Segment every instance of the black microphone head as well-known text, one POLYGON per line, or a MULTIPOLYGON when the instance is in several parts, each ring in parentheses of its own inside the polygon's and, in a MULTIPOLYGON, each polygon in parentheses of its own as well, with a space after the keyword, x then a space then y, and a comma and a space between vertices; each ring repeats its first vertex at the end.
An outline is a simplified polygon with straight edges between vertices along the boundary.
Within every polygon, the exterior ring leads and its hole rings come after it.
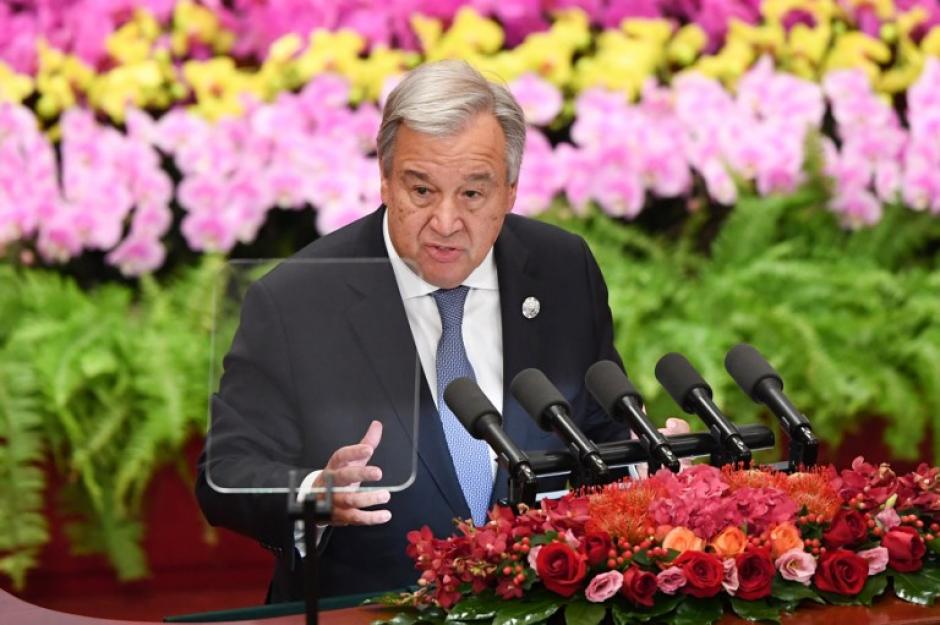
POLYGON ((725 360, 725 368, 741 389, 757 403, 761 401, 757 396, 758 384, 765 379, 770 378, 776 381, 779 385, 779 389, 783 389, 783 381, 777 372, 755 347, 745 343, 741 343, 733 347, 727 354, 725 360))
POLYGON ((514 378, 510 385, 511 393, 531 417, 536 420, 540 428, 547 431, 552 429, 551 421, 545 417, 544 413, 552 406, 562 406, 570 415, 570 406, 563 396, 541 371, 533 368, 529 368, 519 372, 514 378))
POLYGON ((684 356, 674 351, 663 356, 657 363, 655 370, 655 375, 660 383, 684 412, 693 413, 693 407, 689 401, 690 393, 697 388, 703 389, 711 399, 713 390, 684 356))
POLYGON ((642 405, 642 398, 627 376, 618 365, 611 361, 605 360, 596 363, 589 368, 585 375, 585 385, 591 394, 607 414, 614 418, 619 414, 618 405, 624 396, 634 397, 642 405))
POLYGON ((461 423, 474 438, 482 439, 483 432, 477 427, 483 417, 487 415, 491 415, 496 418, 498 424, 502 426, 502 419, 498 412, 473 379, 466 377, 462 377, 454 380, 445 388, 443 400, 461 423))

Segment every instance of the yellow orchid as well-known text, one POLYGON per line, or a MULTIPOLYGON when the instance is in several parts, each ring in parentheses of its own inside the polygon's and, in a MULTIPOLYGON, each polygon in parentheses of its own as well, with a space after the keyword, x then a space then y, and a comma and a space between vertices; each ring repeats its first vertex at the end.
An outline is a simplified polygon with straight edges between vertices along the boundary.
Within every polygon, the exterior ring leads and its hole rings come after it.
POLYGON ((117 123, 123 122, 126 109, 130 106, 141 108, 148 106, 166 107, 172 104, 169 93, 162 89, 164 82, 164 76, 158 63, 152 60, 117 67, 96 77, 88 93, 89 102, 96 108, 106 113, 117 123), (157 94, 164 93, 162 98, 157 94))
POLYGON ((399 74, 417 65, 421 59, 417 53, 388 48, 382 44, 374 47, 367 58, 359 60, 347 76, 351 83, 350 98, 353 103, 365 100, 370 101, 378 100, 385 84, 389 77, 399 74))
POLYGON ((439 41, 443 33, 443 25, 441 20, 427 17, 418 12, 410 17, 410 24, 413 31, 418 39, 422 50, 425 52, 434 48, 439 41))
POLYGON ((756 59, 753 47, 740 38, 730 38, 717 54, 703 56, 689 68, 720 81, 729 86, 734 85, 740 76, 744 74, 756 59))
POLYGON ((940 26, 934 26, 921 41, 921 50, 927 55, 940 57, 940 26))
POLYGON ((366 43, 363 37, 351 29, 344 29, 334 32, 323 29, 317 29, 309 35, 307 47, 296 57, 296 65, 299 76, 304 83, 313 77, 325 72, 333 72, 347 75, 359 60, 359 56, 365 49, 366 43))
POLYGON ((554 12, 554 21, 549 30, 550 35, 558 42, 573 50, 580 50, 590 45, 592 38, 589 16, 580 9, 572 8, 572 9, 554 12))
POLYGON ((876 84, 881 71, 880 66, 888 62, 892 56, 890 48, 883 42, 859 31, 851 31, 842 34, 835 38, 834 44, 825 62, 824 70, 827 72, 839 69, 854 68, 861 68, 869 77, 876 84))
POLYGON ((666 49, 666 55, 670 63, 683 67, 687 66, 695 60, 705 47, 708 41, 706 32, 696 24, 692 23, 682 27, 668 43, 666 49))
POLYGON ((662 64, 665 52, 663 46, 653 38, 645 40, 628 37, 621 32, 611 30, 600 34, 597 39, 597 53, 592 57, 583 57, 577 61, 574 86, 577 91, 596 86, 623 92, 632 98, 636 96, 644 83, 662 64))
POLYGON ((143 9, 136 9, 133 19, 116 30, 106 39, 105 46, 109 55, 120 64, 129 64, 147 60, 151 53, 151 48, 160 33, 160 26, 152 14, 143 9))
POLYGON ((243 98, 247 95, 252 94, 259 98, 263 98, 263 88, 253 75, 239 71, 236 67, 233 59, 226 57, 219 57, 204 61, 189 61, 183 65, 183 74, 187 82, 191 86, 196 97, 195 109, 211 121, 225 116, 242 114, 243 110, 243 98))
POLYGON ((35 80, 35 86, 39 96, 36 106, 37 114, 46 119, 51 119, 62 111, 75 105, 77 94, 86 90, 94 76, 93 70, 76 56, 66 54, 50 46, 41 38, 37 43, 39 67, 35 80))
POLYGON ((431 61, 449 58, 465 58, 472 54, 493 54, 501 48, 504 40, 504 35, 501 27, 493 20, 483 17, 470 7, 463 7, 458 11, 450 28, 435 40, 431 47, 425 49, 427 60, 431 61))
POLYGON ((673 25, 667 20, 663 19, 641 18, 626 18, 621 23, 621 29, 626 36, 632 39, 647 41, 658 45, 661 47, 665 46, 672 36, 673 32, 673 25))
POLYGON ((190 0, 181 0, 175 5, 172 23, 171 48, 174 54, 179 57, 184 57, 189 50, 191 42, 196 41, 210 46, 217 53, 225 53, 230 50, 234 42, 234 34, 223 28, 216 14, 208 8, 196 4, 190 0))
POLYGON ((33 80, 28 76, 17 73, 12 68, 2 61, 0 61, 0 102, 7 102, 20 103, 33 92, 34 88, 33 80))

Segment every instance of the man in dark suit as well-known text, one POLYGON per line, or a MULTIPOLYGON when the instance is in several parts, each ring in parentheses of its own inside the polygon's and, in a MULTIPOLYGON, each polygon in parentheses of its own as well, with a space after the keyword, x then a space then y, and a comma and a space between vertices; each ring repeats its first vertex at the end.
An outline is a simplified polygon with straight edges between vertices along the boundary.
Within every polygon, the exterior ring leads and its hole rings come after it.
POLYGON ((321 485, 324 472, 330 472, 337 484, 392 483, 416 470, 413 484, 398 493, 385 490, 337 494, 333 521, 320 538, 323 596, 393 589, 414 583, 417 574, 405 553, 407 531, 426 525, 441 536, 452 533, 454 517, 484 522, 485 506, 506 494, 506 475, 489 473, 493 457, 453 428, 453 416, 441 401, 443 382, 462 371, 471 374, 503 415, 506 432, 525 451, 560 448, 554 436, 539 430, 508 392, 509 382, 523 368, 538 367, 556 384, 572 405, 573 418, 593 440, 623 439, 629 432, 605 418, 582 385, 586 368, 600 359, 620 360, 613 346, 612 324, 603 277, 583 240, 554 227, 511 214, 526 131, 521 109, 504 87, 490 83, 464 63, 449 61, 423 66, 409 74, 388 98, 378 139, 384 205, 372 214, 312 244, 253 285, 243 302, 241 323, 225 363, 225 373, 213 402, 210 446, 200 461, 197 495, 208 520, 255 538, 279 556, 268 599, 277 601, 301 598, 301 564, 283 496, 221 493, 216 487, 283 488, 291 471, 300 471, 308 484, 321 485), (371 274, 315 271, 311 261, 337 259, 388 258, 388 265, 371 274), (419 382, 417 460, 412 468, 410 454, 416 375, 419 382), (442 300, 458 295, 456 335, 447 326, 453 311, 442 300))

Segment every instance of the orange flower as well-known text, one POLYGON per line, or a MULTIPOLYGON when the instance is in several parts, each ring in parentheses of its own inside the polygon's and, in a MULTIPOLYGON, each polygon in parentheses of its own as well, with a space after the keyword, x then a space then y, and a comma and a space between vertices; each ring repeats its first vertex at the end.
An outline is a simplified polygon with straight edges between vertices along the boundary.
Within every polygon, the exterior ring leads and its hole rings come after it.
POLYGON ((784 553, 792 549, 796 548, 803 549, 804 543, 800 536, 798 528, 791 523, 785 522, 775 527, 770 534, 772 555, 775 559, 784 553))
POLYGON ((712 539, 710 544, 715 550, 717 554, 723 558, 733 557, 743 552, 747 545, 747 538, 743 531, 737 526, 729 526, 712 539))
POLYGON ((686 528, 679 526, 672 529, 665 537, 663 541, 662 546, 667 549, 672 549, 681 553, 687 551, 703 551, 705 545, 704 540, 696 536, 693 532, 686 528))

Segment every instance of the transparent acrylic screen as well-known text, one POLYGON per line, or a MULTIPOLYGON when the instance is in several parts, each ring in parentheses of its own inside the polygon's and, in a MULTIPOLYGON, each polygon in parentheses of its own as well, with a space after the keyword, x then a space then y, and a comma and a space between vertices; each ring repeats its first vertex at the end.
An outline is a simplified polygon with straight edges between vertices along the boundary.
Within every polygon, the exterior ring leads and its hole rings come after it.
POLYGON ((394 491, 404 489, 414 480, 422 372, 390 262, 386 259, 230 260, 220 270, 214 285, 206 451, 203 459, 208 485, 222 493, 291 493, 312 471, 324 469, 336 449, 359 444, 374 420, 382 423, 381 439, 367 465, 380 467, 382 479, 358 484, 334 484, 336 491, 380 489, 394 491))

